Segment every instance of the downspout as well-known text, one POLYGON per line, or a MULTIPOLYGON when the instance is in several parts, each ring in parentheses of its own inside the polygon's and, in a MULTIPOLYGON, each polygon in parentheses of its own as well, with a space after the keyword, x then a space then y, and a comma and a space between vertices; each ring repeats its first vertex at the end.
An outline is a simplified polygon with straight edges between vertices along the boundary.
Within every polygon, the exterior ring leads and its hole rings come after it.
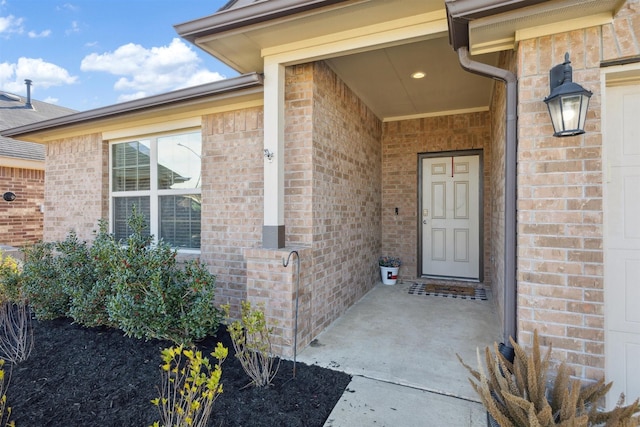
POLYGON ((517 342, 517 333, 516 244, 516 211, 517 150, 517 77, 513 72, 486 64, 474 61, 470 59, 467 45, 457 49, 460 65, 467 71, 483 76, 500 80, 506 83, 506 134, 505 157, 505 225, 504 260, 504 295, 503 308, 504 330, 503 341, 500 345, 500 352, 510 360, 513 360, 514 350, 510 342, 510 338, 517 342))

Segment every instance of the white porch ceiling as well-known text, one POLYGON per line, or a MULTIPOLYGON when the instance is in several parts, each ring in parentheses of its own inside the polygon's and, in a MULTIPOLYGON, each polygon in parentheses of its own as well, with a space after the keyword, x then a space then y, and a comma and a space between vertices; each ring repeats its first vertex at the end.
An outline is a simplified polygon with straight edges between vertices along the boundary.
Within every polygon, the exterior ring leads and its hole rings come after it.
MULTIPOLYGON (((464 71, 459 64, 458 58, 445 37, 439 38, 329 59, 327 62, 338 75, 372 110, 382 120, 395 120, 410 117, 430 115, 439 115, 467 111, 476 111, 487 109, 494 80, 464 71), (417 71, 425 72, 426 76, 421 79, 415 79, 410 76, 417 71)), ((474 57, 473 59, 496 66, 498 57, 497 52, 474 57)))

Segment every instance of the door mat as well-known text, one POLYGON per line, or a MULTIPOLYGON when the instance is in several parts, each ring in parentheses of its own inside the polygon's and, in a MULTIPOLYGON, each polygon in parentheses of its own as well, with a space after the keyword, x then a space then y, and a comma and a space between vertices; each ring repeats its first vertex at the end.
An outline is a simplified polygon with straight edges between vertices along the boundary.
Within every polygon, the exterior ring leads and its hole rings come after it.
POLYGON ((447 298, 451 298, 473 300, 481 300, 485 301, 488 300, 485 289, 477 289, 473 287, 439 284, 423 284, 415 283, 410 286, 408 293, 414 295, 437 296, 441 296, 447 298))

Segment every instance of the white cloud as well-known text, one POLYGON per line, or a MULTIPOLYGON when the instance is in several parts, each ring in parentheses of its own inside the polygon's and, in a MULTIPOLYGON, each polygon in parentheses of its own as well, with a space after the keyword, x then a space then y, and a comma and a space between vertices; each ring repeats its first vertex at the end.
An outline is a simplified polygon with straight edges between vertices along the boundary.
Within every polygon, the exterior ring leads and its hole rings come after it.
POLYGON ((0 87, 9 92, 18 93, 25 93, 25 87, 24 80, 29 79, 33 81, 33 86, 34 92, 38 88, 44 88, 74 84, 77 80, 77 76, 71 76, 67 70, 52 63, 46 62, 39 58, 30 58, 20 57, 17 63, 0 63, 0 87))
POLYGON ((20 34, 24 32, 23 22, 23 18, 17 18, 11 14, 7 16, 0 16, 0 33, 7 36, 11 34, 11 33, 15 33, 20 34))
POLYGON ((57 10, 65 10, 74 11, 78 10, 78 7, 70 3, 66 3, 61 6, 59 6, 58 5, 57 10))
POLYGON ((64 34, 69 35, 75 33, 79 33, 80 31, 80 27, 77 21, 72 21, 71 23, 71 27, 66 30, 64 34))
POLYGON ((59 100, 60 99, 52 97, 48 97, 44 99, 41 101, 51 104, 58 104, 59 100))
POLYGON ((48 37, 51 35, 52 31, 50 30, 44 30, 39 33, 37 33, 34 31, 29 31, 28 34, 29 38, 43 38, 48 37))
POLYGON ((181 88, 223 79, 221 74, 199 68, 201 61, 193 50, 178 38, 174 38, 168 46, 154 47, 147 49, 140 45, 131 43, 121 46, 114 51, 101 54, 93 53, 85 57, 81 63, 81 71, 99 71, 109 73, 120 77, 113 86, 116 91, 126 92, 119 97, 120 101, 135 99, 181 88))

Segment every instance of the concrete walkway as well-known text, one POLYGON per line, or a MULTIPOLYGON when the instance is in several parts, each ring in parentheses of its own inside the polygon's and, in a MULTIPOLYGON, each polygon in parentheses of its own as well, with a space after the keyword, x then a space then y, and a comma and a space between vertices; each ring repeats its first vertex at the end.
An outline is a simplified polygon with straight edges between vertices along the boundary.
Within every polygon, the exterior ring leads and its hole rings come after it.
POLYGON ((476 348, 482 349, 501 339, 499 322, 490 294, 488 301, 451 299, 438 296, 408 295, 410 283, 391 286, 378 285, 337 320, 308 347, 298 354, 298 361, 343 371, 352 375, 353 379, 324 426, 340 427, 369 426, 406 427, 419 426, 486 426, 486 412, 468 382, 468 374, 455 357, 458 353, 471 367, 476 365, 476 348))

